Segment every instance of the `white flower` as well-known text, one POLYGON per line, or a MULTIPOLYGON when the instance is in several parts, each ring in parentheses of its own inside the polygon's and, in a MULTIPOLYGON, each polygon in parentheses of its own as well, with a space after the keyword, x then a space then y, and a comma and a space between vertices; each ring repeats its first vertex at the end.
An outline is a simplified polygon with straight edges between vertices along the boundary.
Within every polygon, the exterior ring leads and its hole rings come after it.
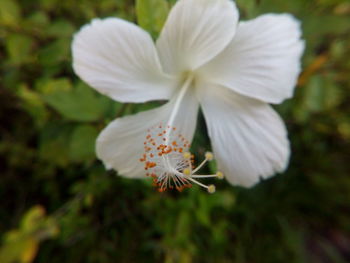
MULTIPOLYGON (((155 46, 149 34, 134 24, 117 18, 95 19, 76 34, 72 45, 74 71, 87 83, 98 91, 118 101, 139 103, 154 100, 170 100, 159 108, 114 120, 99 135, 96 146, 97 154, 108 169, 114 168, 121 175, 134 178, 143 177, 147 168, 155 179, 155 184, 182 188, 194 181, 196 177, 187 152, 195 130, 199 104, 204 114, 213 150, 218 166, 231 184, 249 187, 259 182, 260 178, 266 178, 286 169, 290 153, 290 148, 285 126, 279 116, 268 103, 277 104, 292 96, 300 69, 300 58, 304 49, 299 22, 288 14, 267 14, 246 22, 238 22, 238 12, 234 2, 227 0, 179 0, 172 9, 155 46), (169 150, 172 143, 177 144, 182 143, 182 150, 173 151, 158 157, 150 157, 169 150)), ((212 186, 205 186, 211 193, 216 189, 212 186)), ((220 171, 216 176, 222 178, 220 171)))

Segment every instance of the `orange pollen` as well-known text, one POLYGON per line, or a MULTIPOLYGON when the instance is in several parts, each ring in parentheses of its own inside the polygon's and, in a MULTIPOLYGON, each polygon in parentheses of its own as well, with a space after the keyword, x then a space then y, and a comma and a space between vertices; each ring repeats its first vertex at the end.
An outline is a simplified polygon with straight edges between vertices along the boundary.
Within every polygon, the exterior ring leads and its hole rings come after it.
MULTIPOLYGON (((168 125, 156 125, 149 129, 146 135, 146 139, 144 143, 144 152, 139 160, 144 164, 144 169, 148 172, 145 172, 147 176, 151 177, 153 186, 154 185, 159 192, 164 192, 170 189, 175 189, 181 192, 185 189, 192 187, 192 184, 195 183, 209 190, 209 186, 203 184, 195 179, 202 176, 195 173, 204 165, 202 164, 199 165, 199 169, 195 170, 193 163, 194 163, 194 156, 186 153, 189 151, 190 143, 184 136, 177 131, 176 127, 172 127, 168 125)), ((203 175, 205 177, 213 177, 216 175, 203 175)))
POLYGON ((145 165, 145 169, 146 167, 147 169, 149 168, 153 168, 157 165, 156 164, 155 162, 151 162, 147 161, 145 165))

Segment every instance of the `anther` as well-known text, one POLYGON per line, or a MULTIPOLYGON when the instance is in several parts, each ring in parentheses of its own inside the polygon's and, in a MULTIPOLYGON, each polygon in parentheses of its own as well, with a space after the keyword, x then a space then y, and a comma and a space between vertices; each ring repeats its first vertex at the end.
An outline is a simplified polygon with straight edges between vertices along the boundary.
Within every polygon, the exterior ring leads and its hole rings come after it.
POLYGON ((216 189, 215 185, 209 185, 207 189, 208 193, 212 194, 215 193, 216 189))
POLYGON ((191 170, 188 168, 186 168, 183 170, 183 174, 187 176, 191 175, 191 170))
POLYGON ((185 152, 184 154, 183 152, 183 157, 186 159, 190 159, 191 157, 191 153, 189 152, 185 152))
POLYGON ((214 157, 213 154, 214 153, 208 152, 205 153, 205 157, 208 161, 212 161, 214 157))
POLYGON ((218 171, 216 174, 217 178, 221 180, 224 179, 224 174, 222 172, 218 171))

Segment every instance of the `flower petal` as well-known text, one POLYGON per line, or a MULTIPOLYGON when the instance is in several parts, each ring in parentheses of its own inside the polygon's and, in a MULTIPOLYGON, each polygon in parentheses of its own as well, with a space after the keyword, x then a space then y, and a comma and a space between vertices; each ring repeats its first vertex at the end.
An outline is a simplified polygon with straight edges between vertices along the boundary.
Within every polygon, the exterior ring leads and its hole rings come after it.
POLYGON ((149 34, 140 28, 133 24, 123 20, 115 18, 109 18, 105 19, 94 19, 90 24, 86 25, 74 36, 74 40, 72 45, 73 65, 75 72, 87 83, 100 92, 110 97, 115 100, 125 102, 142 102, 159 99, 166 99, 170 98, 174 90, 173 81, 161 71, 161 67, 155 47, 149 34))
MULTIPOLYGON (((102 160, 107 169, 116 169, 120 175, 133 178, 142 177, 145 175, 144 166, 139 160, 144 152, 144 142, 147 135, 147 130, 152 127, 161 123, 166 124, 169 119, 177 96, 174 96, 168 103, 158 108, 143 112, 130 116, 123 117, 115 120, 108 125, 101 133, 97 139, 96 148, 98 158, 102 160)), ((173 126, 177 128, 177 132, 181 133, 184 137, 190 141, 192 140, 196 124, 198 110, 199 106, 198 102, 191 89, 186 93, 179 110, 174 120, 173 126)))
POLYGON ((304 43, 300 38, 301 34, 300 25, 298 21, 290 15, 286 14, 278 15, 271 14, 261 16, 251 21, 240 23, 236 34, 232 42, 227 46, 225 50, 206 65, 200 69, 200 74, 207 78, 212 82, 225 86, 241 94, 267 102, 272 103, 279 103, 293 95, 293 91, 300 71, 300 59, 304 49, 304 43))
POLYGON ((266 103, 240 95, 224 87, 216 86, 208 86, 202 90, 200 99, 212 144, 213 150, 218 164, 218 168, 222 170, 229 182, 235 185, 250 187, 259 182, 260 178, 266 178, 274 174, 285 170, 288 163, 290 152, 289 143, 286 130, 282 121, 276 112, 266 103))
POLYGON ((157 42, 157 47, 164 70, 168 73, 179 73, 196 69, 214 57, 226 47, 232 39, 235 33, 238 21, 238 11, 233 1, 227 0, 179 0, 172 9, 169 15, 165 25, 157 42))

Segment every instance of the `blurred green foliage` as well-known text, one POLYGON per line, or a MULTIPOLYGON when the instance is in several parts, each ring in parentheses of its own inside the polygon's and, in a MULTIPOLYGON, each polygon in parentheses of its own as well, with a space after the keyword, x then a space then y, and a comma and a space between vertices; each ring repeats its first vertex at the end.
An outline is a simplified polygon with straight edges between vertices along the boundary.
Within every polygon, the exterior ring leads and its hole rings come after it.
POLYGON ((23 263, 32 262, 36 255, 38 250, 39 242, 48 238, 57 236, 58 232, 58 228, 53 218, 45 216, 45 212, 43 208, 39 206, 36 206, 32 208, 24 215, 19 229, 8 231, 4 236, 3 246, 0 251, 0 261, 4 263, 9 262, 19 262, 23 263))
POLYGON ((139 25, 146 30, 155 38, 156 38, 158 34, 161 30, 166 20, 169 10, 169 2, 162 0, 136 0, 136 11, 137 21, 139 25))
MULTIPOLYGON (((0 118, 1 122, 0 165, 1 173, 0 182, 0 231, 1 237, 0 262, 76 262, 252 262, 256 263, 287 262, 337 262, 350 262, 350 142, 350 108, 349 104, 350 70, 350 3, 346 0, 237 0, 242 19, 250 19, 267 12, 290 12, 302 21, 307 47, 303 62, 304 68, 294 98, 277 107, 288 126, 293 149, 293 155, 288 171, 251 189, 241 189, 220 181, 216 195, 210 195, 197 188, 180 193, 157 194, 148 180, 129 180, 107 172, 95 158, 94 143, 99 131, 114 118, 148 109, 158 103, 122 105, 98 94, 80 81, 72 72, 70 50, 72 36, 81 26, 96 17, 117 16, 138 23, 156 37, 163 23, 169 8, 175 1, 151 0, 103 0, 99 1, 87 0, 72 1, 60 0, 0 0, 0 118)), ((201 116, 192 150, 200 157, 209 146, 204 122, 201 116)))

